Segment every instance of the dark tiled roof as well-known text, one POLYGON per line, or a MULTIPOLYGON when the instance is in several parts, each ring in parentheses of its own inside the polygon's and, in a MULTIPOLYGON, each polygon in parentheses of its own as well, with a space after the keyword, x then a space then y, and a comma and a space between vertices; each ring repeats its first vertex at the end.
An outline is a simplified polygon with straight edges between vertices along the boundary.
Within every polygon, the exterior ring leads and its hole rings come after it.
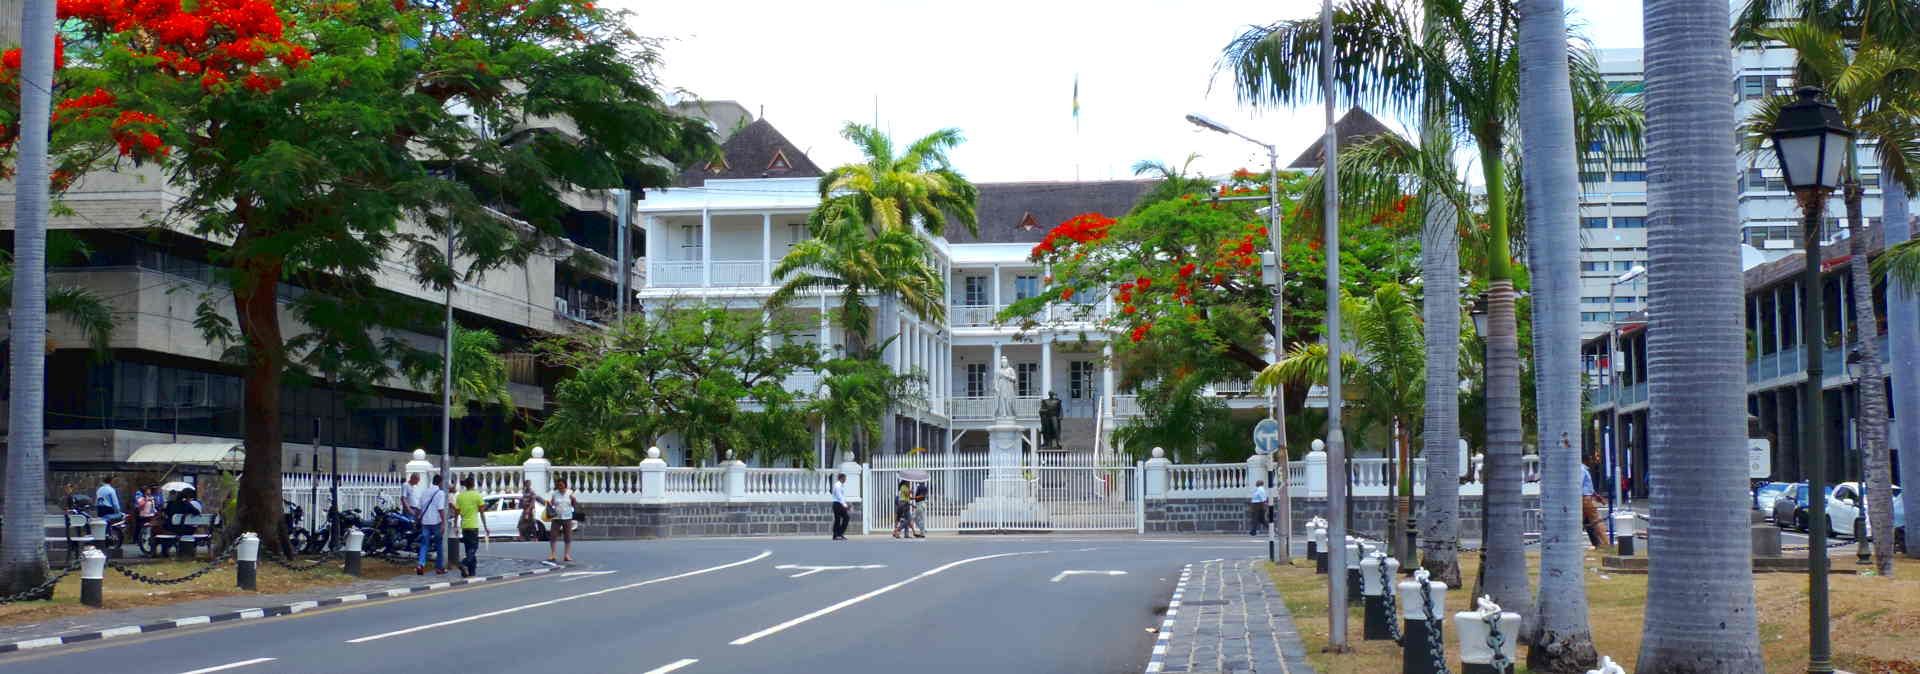
MULTIPOLYGON (((1388 128, 1376 118, 1356 105, 1349 109, 1335 124, 1337 145, 1343 148, 1362 140, 1383 134, 1393 134, 1392 130, 1388 128)), ((1321 167, 1323 162, 1323 142, 1317 139, 1302 152, 1288 167, 1294 169, 1315 169, 1321 167)))
POLYGON ((682 173, 678 182, 681 187, 699 187, 708 179, 734 179, 820 177, 825 173, 765 119, 759 119, 749 124, 735 133, 721 145, 725 163, 716 162, 708 165, 690 167, 682 173), (785 162, 776 162, 783 157, 785 162))
MULTIPOLYGON (((1744 273, 1744 286, 1749 293, 1777 284, 1794 280, 1803 272, 1803 253, 1795 253, 1774 261, 1757 265, 1744 273)), ((1837 260, 1848 257, 1851 253, 1851 241, 1842 240, 1821 247, 1823 265, 1832 265, 1837 260)), ((1865 226, 1858 235, 1864 237, 1863 241, 1870 257, 1878 254, 1884 247, 1882 228, 1878 226, 1865 226)), ((1829 266, 1827 273, 1836 272, 1829 266)))
POLYGON ((950 243, 1037 243, 1053 227, 1079 214, 1093 211, 1115 218, 1131 210, 1136 201, 1157 182, 1150 180, 1111 180, 1113 181, 980 183, 977 210, 979 233, 977 237, 970 234, 962 226, 950 225, 945 234, 950 243))

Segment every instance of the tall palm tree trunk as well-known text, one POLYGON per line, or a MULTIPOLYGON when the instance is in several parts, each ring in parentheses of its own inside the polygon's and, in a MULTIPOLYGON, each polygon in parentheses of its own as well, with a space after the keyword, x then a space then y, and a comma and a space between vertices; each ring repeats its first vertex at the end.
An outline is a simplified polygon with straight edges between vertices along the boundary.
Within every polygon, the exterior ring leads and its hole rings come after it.
MULTIPOLYGON (((1868 251, 1866 247, 1862 202, 1863 190, 1857 180, 1850 179, 1845 189, 1845 202, 1849 219, 1850 280, 1854 294, 1854 338, 1861 355, 1857 416, 1859 448, 1862 458, 1863 505, 1874 529, 1888 531, 1893 520, 1891 459, 1886 440, 1888 407, 1879 351, 1868 251)), ((1893 535, 1875 536, 1872 545, 1876 571, 1883 576, 1893 574, 1893 535)), ((1840 531, 1850 530, 1855 523, 1835 522, 1840 531)), ((1856 536, 1865 532, 1855 531, 1856 536)))
POLYGON ((15 200, 13 303, 11 315, 9 424, 4 531, 4 544, 0 544, 4 567, 0 584, 9 595, 38 585, 46 579, 47 563, 42 525, 45 512, 44 384, 46 320, 46 226, 50 185, 47 159, 53 63, 54 0, 27 0, 21 18, 22 59, 20 92, 21 114, 15 200))
POLYGON ((1529 636, 1528 664, 1530 671, 1581 673, 1596 665, 1599 657, 1593 644, 1585 589, 1579 449, 1572 440, 1580 435, 1581 401, 1578 306, 1577 229, 1579 194, 1573 106, 1562 0, 1520 0, 1517 52, 1519 68, 1519 115, 1530 258, 1533 262, 1533 345, 1538 437, 1542 470, 1542 549, 1536 620, 1524 633, 1529 636))
POLYGON ((1728 4, 1721 0, 1648 0, 1644 3, 1649 229, 1650 326, 1647 349, 1650 405, 1648 461, 1652 507, 1647 598, 1637 670, 1640 674, 1764 672, 1759 648, 1748 531, 1745 381, 1728 375, 1744 367, 1743 295, 1739 249, 1735 192, 1734 101, 1724 91, 1733 74, 1731 51, 1727 48, 1728 4))
MULTIPOLYGON (((902 347, 895 343, 899 325, 898 300, 892 292, 881 292, 876 299, 876 310, 877 324, 876 342, 882 345, 878 357, 892 368, 902 347)), ((878 450, 883 453, 892 453, 898 451, 897 443, 898 421, 895 408, 889 406, 882 415, 881 434, 878 450)))
POLYGON ((1524 546, 1521 455, 1522 431, 1515 289, 1511 279, 1505 193, 1506 165, 1497 133, 1490 133, 1479 140, 1489 222, 1489 246, 1488 333, 1486 337, 1486 482, 1483 492, 1483 517, 1486 523, 1481 580, 1474 596, 1487 595, 1500 605, 1522 615, 1524 623, 1531 624, 1532 608, 1524 546))
MULTIPOLYGON (((1887 289, 1891 374, 1894 391, 1893 402, 1907 412, 1895 414, 1895 418, 1906 420, 1899 425, 1896 445, 1901 449, 1900 469, 1905 512, 1920 513, 1920 297, 1916 297, 1913 290, 1889 275, 1887 289)), ((1889 177, 1882 180, 1882 207, 1885 247, 1890 248, 1909 239, 1912 233, 1906 187, 1899 180, 1889 177)), ((1920 559, 1920 542, 1909 536, 1905 550, 1908 557, 1920 559)), ((1920 526, 1910 526, 1908 531, 1920 531, 1920 526)))
POLYGON ((1429 194, 1425 200, 1425 223, 1422 234, 1422 275, 1426 370, 1422 456, 1426 456, 1426 488, 1421 511, 1420 530, 1421 566, 1450 587, 1462 586, 1458 564, 1459 466, 1454 458, 1460 434, 1458 425, 1459 299, 1459 276, 1457 215, 1451 203, 1441 196, 1429 194))

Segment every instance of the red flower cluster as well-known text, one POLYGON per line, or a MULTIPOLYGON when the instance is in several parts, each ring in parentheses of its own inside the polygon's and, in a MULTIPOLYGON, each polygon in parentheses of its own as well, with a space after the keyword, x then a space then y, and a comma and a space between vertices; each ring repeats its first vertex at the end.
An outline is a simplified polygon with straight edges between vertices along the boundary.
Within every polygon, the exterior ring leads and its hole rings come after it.
POLYGON ((121 111, 118 118, 111 125, 111 133, 117 144, 120 154, 124 156, 132 156, 138 159, 155 159, 166 156, 170 150, 153 129, 164 127, 161 119, 152 114, 131 110, 121 111))
POLYGON ((95 88, 93 92, 65 100, 56 104, 53 114, 55 120, 68 121, 87 118, 114 104, 116 100, 112 94, 100 88, 95 88))
POLYGON ((1130 336, 1132 341, 1137 343, 1143 340, 1152 328, 1152 323, 1149 322, 1140 324, 1133 329, 1130 336))
POLYGON ((1105 238, 1109 230, 1116 221, 1101 214, 1090 212, 1074 216, 1049 231, 1040 243, 1032 249, 1031 255, 1036 258, 1055 251, 1067 241, 1082 244, 1097 242, 1105 238))

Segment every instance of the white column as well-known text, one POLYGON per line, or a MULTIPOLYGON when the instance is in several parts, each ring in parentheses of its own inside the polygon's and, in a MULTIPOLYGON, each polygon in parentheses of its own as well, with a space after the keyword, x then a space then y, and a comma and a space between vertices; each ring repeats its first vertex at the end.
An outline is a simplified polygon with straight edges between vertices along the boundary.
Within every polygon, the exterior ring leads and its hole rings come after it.
POLYGON ((824 293, 820 298, 819 307, 819 347, 824 355, 830 354, 832 346, 830 339, 830 317, 824 293))
POLYGON ((658 219, 652 216, 646 216, 642 219, 644 230, 645 251, 644 258, 646 280, 649 286, 658 278, 655 268, 655 261, 660 257, 662 233, 659 232, 660 228, 658 219))
POLYGON ((712 227, 710 211, 703 208, 701 212, 701 275, 703 287, 711 287, 712 257, 711 235, 712 227))
MULTIPOLYGON (((1113 350, 1110 342, 1103 344, 1102 394, 1105 400, 1107 414, 1111 414, 1116 411, 1112 401, 1117 393, 1114 389, 1114 379, 1112 366, 1113 350)), ((1118 426, 1110 422, 1110 426, 1118 426)))
POLYGON ((1052 362, 1053 340, 1049 336, 1041 342, 1040 385, 1037 393, 1044 398, 1052 391, 1052 362))
MULTIPOLYGON (((1001 301, 1001 269, 999 265, 993 265, 991 271, 992 275, 991 282, 991 302, 993 306, 993 311, 998 312, 1001 301)), ((998 361, 996 357, 996 365, 998 361)))
POLYGON ((762 213, 763 219, 763 233, 762 240, 763 246, 762 273, 764 285, 772 286, 772 261, 771 248, 772 244, 771 229, 771 213, 762 213))
POLYGON ((988 365, 987 374, 987 391, 991 392, 994 388, 994 384, 997 380, 999 368, 1003 357, 1001 344, 996 342, 992 346, 991 360, 988 365))

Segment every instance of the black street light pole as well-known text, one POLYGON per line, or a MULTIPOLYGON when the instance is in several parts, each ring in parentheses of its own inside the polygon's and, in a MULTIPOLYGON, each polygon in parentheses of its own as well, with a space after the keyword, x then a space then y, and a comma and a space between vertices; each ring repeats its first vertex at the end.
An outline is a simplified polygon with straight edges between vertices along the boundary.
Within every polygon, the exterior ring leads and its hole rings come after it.
POLYGON ((1833 671, 1830 636, 1827 539, 1829 534, 1826 507, 1827 460, 1823 388, 1824 288, 1822 277, 1821 224, 1826 198, 1838 185, 1853 132, 1842 123, 1837 108, 1823 100, 1821 89, 1804 86, 1797 91, 1798 100, 1780 109, 1770 136, 1787 185, 1796 194, 1803 212, 1804 267, 1801 285, 1805 297, 1802 321, 1806 372, 1805 391, 1802 398, 1803 446, 1806 456, 1809 509, 1809 674, 1826 674, 1833 671))

